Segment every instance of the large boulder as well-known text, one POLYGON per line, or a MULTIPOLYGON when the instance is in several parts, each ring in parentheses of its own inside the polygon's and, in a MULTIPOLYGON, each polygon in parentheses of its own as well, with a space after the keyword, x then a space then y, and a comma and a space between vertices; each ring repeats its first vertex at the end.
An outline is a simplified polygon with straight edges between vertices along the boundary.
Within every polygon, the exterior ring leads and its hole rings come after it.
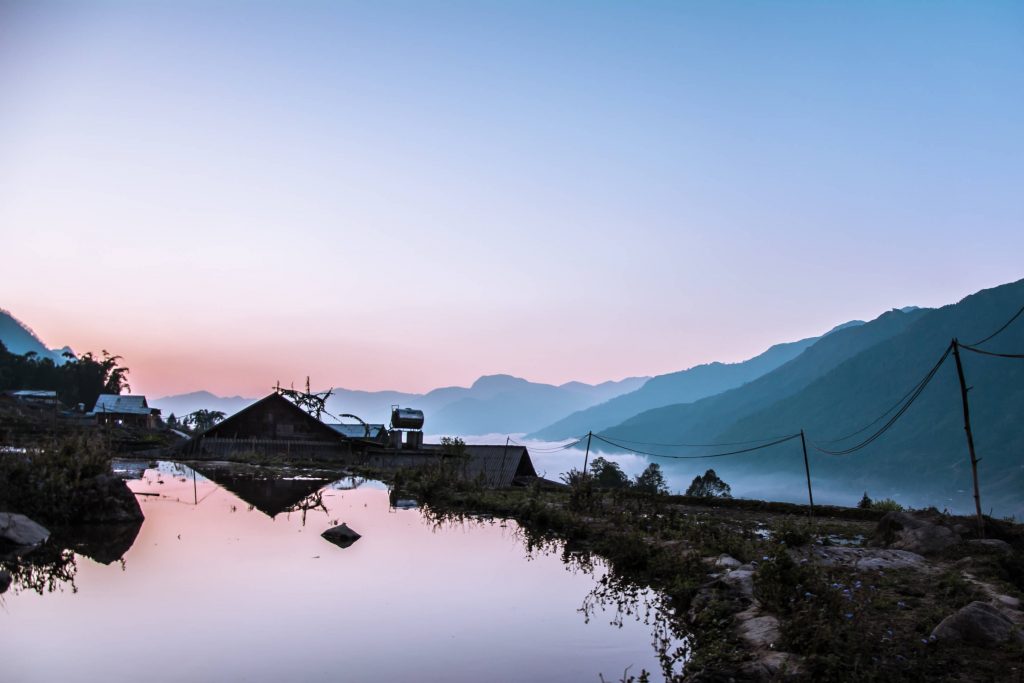
POLYGON ((960 535, 951 528, 940 523, 904 512, 889 512, 879 522, 871 544, 904 550, 923 555, 931 555, 940 553, 962 541, 960 535))
POLYGON ((344 522, 323 532, 322 537, 335 544, 343 548, 347 548, 362 536, 351 529, 344 522))
POLYGON ((962 642, 987 647, 994 647, 1013 640, 1024 644, 1024 635, 1008 617, 991 605, 980 601, 975 601, 946 618, 933 630, 932 635, 937 641, 962 642))
POLYGON ((5 569, 0 569, 0 595, 6 592, 10 586, 13 580, 13 577, 11 573, 5 569))
POLYGON ((71 524, 91 523, 122 523, 139 522, 145 518, 135 495, 123 480, 116 476, 103 474, 84 481, 70 493, 69 508, 72 512, 71 524))
POLYGON ((24 515, 6 512, 0 512, 0 540, 14 546, 36 546, 45 542, 50 537, 50 532, 45 528, 24 515))

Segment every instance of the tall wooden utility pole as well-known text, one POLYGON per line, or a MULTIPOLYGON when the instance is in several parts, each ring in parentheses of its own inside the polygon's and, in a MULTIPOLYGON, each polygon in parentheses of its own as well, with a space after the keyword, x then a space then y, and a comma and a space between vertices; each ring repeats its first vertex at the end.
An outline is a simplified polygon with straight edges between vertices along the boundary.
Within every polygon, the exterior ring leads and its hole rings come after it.
POLYGON ((588 459, 589 457, 590 444, 591 445, 592 432, 588 432, 587 441, 587 445, 585 454, 585 458, 582 476, 586 477, 588 459))
POLYGON ((952 349, 955 360, 961 392, 964 420, 964 425, 971 463, 978 530, 981 538, 985 537, 984 521, 980 501, 977 466, 977 460, 970 419, 968 396, 969 387, 967 387, 959 350, 960 345, 955 337, 952 341, 952 349))
POLYGON ((809 500, 810 519, 813 521, 814 516, 813 497, 809 467, 809 463, 806 445, 805 435, 802 428, 800 434, 803 453, 809 500))

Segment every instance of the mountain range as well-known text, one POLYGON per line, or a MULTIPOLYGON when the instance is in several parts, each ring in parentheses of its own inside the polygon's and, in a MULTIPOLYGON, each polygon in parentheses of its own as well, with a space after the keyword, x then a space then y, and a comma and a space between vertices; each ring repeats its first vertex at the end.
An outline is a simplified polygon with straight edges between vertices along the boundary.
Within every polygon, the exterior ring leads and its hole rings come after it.
MULTIPOLYGON (((961 511, 970 505, 971 475, 964 434, 963 411, 954 358, 947 356, 917 400, 891 428, 874 441, 847 455, 832 455, 821 451, 843 451, 858 445, 882 427, 945 352, 954 336, 967 343, 982 339, 1007 321, 1024 303, 1024 280, 975 293, 957 303, 931 310, 891 311, 868 323, 832 333, 815 342, 794 359, 747 384, 710 397, 645 411, 604 430, 601 435, 623 446, 662 455, 704 455, 743 448, 737 443, 806 432, 813 478, 853 502, 865 489, 874 495, 921 500, 961 511), (652 444, 721 443, 716 449, 642 445, 652 444)), ((962 351, 962 361, 968 385, 975 440, 980 458, 983 502, 997 510, 1024 514, 1024 422, 1024 361, 992 357, 962 351)), ((789 487, 797 499, 806 493, 799 439, 748 454, 714 460, 666 458, 660 461, 673 472, 690 474, 712 463, 719 475, 789 487)), ((1024 318, 984 345, 990 351, 1015 353, 1024 352, 1024 318)))
MULTIPOLYGON (((726 480, 743 481, 744 496, 800 499, 807 493, 799 438, 768 448, 711 460, 695 457, 737 450, 805 431, 813 480, 830 500, 853 503, 864 493, 961 509, 970 504, 970 469, 964 437, 962 404, 953 359, 947 354, 928 385, 905 414, 877 439, 843 456, 827 453, 847 451, 884 426, 906 397, 944 354, 954 336, 965 342, 982 340, 1024 305, 1024 280, 975 293, 954 304, 935 309, 895 308, 870 321, 851 321, 816 337, 778 344, 740 363, 710 363, 650 378, 636 377, 593 385, 577 382, 554 386, 505 375, 485 375, 468 387, 442 387, 422 394, 393 391, 368 392, 335 387, 327 407, 331 415, 354 414, 369 422, 388 423, 392 404, 425 410, 425 432, 435 435, 527 434, 530 439, 553 440, 594 432, 592 451, 613 453, 632 449, 661 464, 674 481, 684 480, 712 465, 726 480), (705 448, 680 444, 721 444, 705 448)), ((995 509, 1024 515, 1024 426, 1024 361, 975 354, 966 350, 962 354, 981 469, 983 500, 995 509)), ((232 414, 259 397, 220 397, 202 391, 150 400, 165 413, 183 415, 201 407, 232 414)), ((0 339, 13 351, 57 357, 25 326, 4 310, 0 315, 0 339)), ((989 350, 1019 353, 1024 349, 1024 316, 984 345, 989 350)))
MULTIPOLYGON (((392 391, 364 391, 335 387, 326 407, 331 415, 353 414, 368 422, 388 424, 392 405, 422 409, 426 416, 425 431, 432 434, 455 434, 522 433, 543 427, 555 415, 563 415, 607 400, 620 394, 632 391, 647 381, 647 377, 637 377, 591 385, 580 382, 571 382, 557 386, 532 382, 507 375, 490 375, 479 378, 469 387, 442 387, 423 394, 392 391)), ((200 408, 220 410, 229 415, 253 402, 257 398, 219 397, 205 391, 154 399, 150 403, 167 415, 174 413, 180 416, 200 408)))

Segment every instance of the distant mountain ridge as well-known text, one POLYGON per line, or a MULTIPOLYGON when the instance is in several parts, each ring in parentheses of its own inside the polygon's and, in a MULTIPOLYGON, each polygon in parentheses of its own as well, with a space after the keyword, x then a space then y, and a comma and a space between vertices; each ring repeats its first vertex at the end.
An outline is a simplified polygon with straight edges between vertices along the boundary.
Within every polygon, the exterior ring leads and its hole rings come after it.
POLYGON ((48 349, 31 328, 4 309, 0 309, 0 340, 9 351, 15 354, 22 355, 28 353, 34 353, 40 358, 48 358, 58 365, 65 363, 67 359, 62 355, 66 352, 73 353, 70 348, 66 346, 60 349, 48 349))
MULTIPOLYGON (((425 431, 432 434, 472 435, 498 432, 507 433, 525 432, 545 424, 553 414, 565 414, 632 390, 647 381, 647 377, 637 377, 591 385, 580 382, 570 382, 558 386, 531 382, 508 375, 481 376, 471 387, 442 387, 423 394, 392 391, 362 391, 335 387, 326 407, 332 415, 355 414, 368 422, 388 424, 390 417, 390 406, 397 405, 419 408, 426 412, 425 431)), ((173 412, 180 416, 201 408, 219 410, 231 414, 255 401, 257 397, 219 397, 205 390, 155 399, 149 402, 167 415, 173 412)))
MULTIPOLYGON (((939 309, 894 310, 861 327, 824 338, 788 364, 742 387, 698 401, 646 411, 605 431, 607 438, 650 443, 729 443, 805 431, 809 441, 811 474, 817 485, 852 503, 866 490, 875 498, 892 496, 905 503, 935 505, 965 512, 972 507, 970 469, 964 435, 962 406, 953 358, 948 357, 924 392, 889 431, 856 453, 840 456, 820 453, 814 446, 837 451, 857 444, 885 423, 885 412, 921 380, 956 336, 967 342, 979 340, 998 328, 1024 304, 1023 280, 978 292, 939 309), (831 441, 866 427, 863 431, 840 441, 831 441)), ((1019 416, 1024 414, 1024 361, 986 357, 964 351, 962 355, 979 458, 983 505, 998 515, 1024 514, 1024 427, 1019 416)), ((715 459, 714 466, 721 476, 754 483, 773 481, 802 498, 803 464, 798 440, 743 456, 715 459)), ((1024 319, 1019 319, 985 347, 990 350, 1020 353, 1024 348, 1024 319)), ((708 461, 661 461, 683 478, 708 461)))
MULTIPOLYGON (((613 398, 601 404, 576 412, 528 436, 542 440, 559 440, 606 429, 644 411, 668 405, 691 402, 729 390, 753 380, 792 360, 821 338, 812 337, 794 342, 776 344, 757 356, 742 362, 728 364, 716 362, 695 366, 689 369, 654 377, 636 390, 613 398)), ((835 328, 826 334, 831 334, 839 330, 862 325, 863 321, 851 321, 835 328)))

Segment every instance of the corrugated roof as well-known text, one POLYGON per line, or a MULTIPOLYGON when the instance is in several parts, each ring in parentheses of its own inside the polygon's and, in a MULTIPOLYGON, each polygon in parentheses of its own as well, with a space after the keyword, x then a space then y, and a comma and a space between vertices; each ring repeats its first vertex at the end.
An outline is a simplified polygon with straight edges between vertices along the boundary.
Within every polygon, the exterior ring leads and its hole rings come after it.
POLYGON ((103 394, 98 397, 95 407, 92 412, 96 414, 121 414, 150 415, 152 411, 148 406, 145 395, 127 395, 103 394))
POLYGON ((369 432, 367 436, 367 428, 360 424, 324 423, 329 427, 347 438, 379 440, 384 430, 384 425, 380 424, 373 424, 367 425, 369 432))

